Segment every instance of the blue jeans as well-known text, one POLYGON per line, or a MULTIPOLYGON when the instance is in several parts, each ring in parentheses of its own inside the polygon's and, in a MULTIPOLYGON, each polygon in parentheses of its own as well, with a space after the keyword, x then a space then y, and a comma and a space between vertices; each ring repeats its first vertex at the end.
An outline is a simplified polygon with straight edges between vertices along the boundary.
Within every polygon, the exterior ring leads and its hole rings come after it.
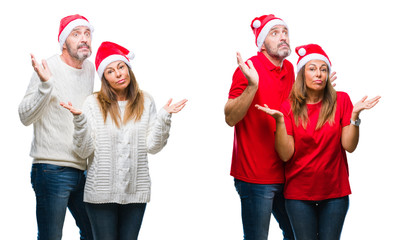
POLYGON ((146 206, 146 203, 139 203, 125 204, 125 205, 113 203, 97 204, 86 203, 86 208, 90 219, 94 237, 95 240, 135 240, 137 239, 142 222, 146 206))
POLYGON ((285 208, 283 193, 283 184, 258 184, 248 183, 234 178, 236 188, 241 200, 241 207, 244 236, 244 240, 266 240, 268 236, 271 214, 273 214, 283 232, 284 240, 294 240, 294 238, 290 223, 285 208))
POLYGON ((295 235, 295 239, 300 240, 339 240, 347 211, 349 207, 349 196, 344 196, 346 197, 330 199, 319 201, 312 201, 294 200, 286 199, 286 207, 293 229, 295 235))
POLYGON ((80 235, 81 239, 89 240, 93 239, 90 225, 83 201, 83 194, 85 179, 84 171, 68 167, 64 167, 48 164, 33 164, 31 172, 31 183, 36 195, 36 214, 38 229, 38 240, 60 240, 62 237, 62 231, 67 207, 73 216, 80 231, 80 235))

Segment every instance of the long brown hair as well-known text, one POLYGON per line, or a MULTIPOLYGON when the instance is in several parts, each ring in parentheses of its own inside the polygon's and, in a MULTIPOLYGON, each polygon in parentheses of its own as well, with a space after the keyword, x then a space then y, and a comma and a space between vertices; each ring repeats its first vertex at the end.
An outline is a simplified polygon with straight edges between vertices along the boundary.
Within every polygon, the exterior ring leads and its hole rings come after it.
MULTIPOLYGON (((294 84, 289 97, 290 98, 291 106, 296 126, 301 122, 304 130, 308 124, 308 118, 306 101, 308 96, 307 95, 307 90, 305 78, 305 65, 298 73, 294 84)), ((321 109, 316 127, 316 130, 320 129, 327 121, 331 126, 334 122, 336 107, 336 101, 337 95, 335 90, 331 83, 329 75, 329 71, 327 71, 327 81, 323 96, 321 109)))
POLYGON ((127 100, 128 102, 126 107, 124 116, 122 121, 117 99, 117 95, 103 75, 101 79, 101 89, 97 94, 97 98, 102 112, 105 124, 109 113, 112 120, 119 129, 121 123, 124 124, 131 120, 137 121, 140 120, 144 110, 144 96, 143 92, 139 88, 138 84, 134 75, 130 67, 126 65, 128 67, 130 78, 130 83, 127 89, 127 100))

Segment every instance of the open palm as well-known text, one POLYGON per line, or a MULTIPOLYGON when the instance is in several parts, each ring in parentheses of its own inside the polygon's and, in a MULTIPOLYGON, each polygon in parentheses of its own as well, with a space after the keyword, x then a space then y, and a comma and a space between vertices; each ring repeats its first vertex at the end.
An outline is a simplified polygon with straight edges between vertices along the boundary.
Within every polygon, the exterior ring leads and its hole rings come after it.
POLYGON ((353 113, 360 114, 360 112, 366 109, 370 109, 372 108, 378 103, 381 96, 377 96, 368 100, 366 100, 367 98, 367 96, 365 96, 358 102, 354 105, 353 109, 353 113))
POLYGON ((169 113, 177 113, 181 111, 185 106, 187 101, 189 100, 185 99, 184 99, 174 104, 170 104, 172 103, 172 99, 169 99, 167 103, 166 104, 163 108, 169 113))
POLYGON ((78 115, 82 114, 82 111, 74 108, 75 107, 73 107, 71 102, 67 102, 69 103, 67 104, 63 102, 60 102, 60 105, 68 110, 74 115, 78 115))
POLYGON ((252 85, 257 86, 259 81, 259 76, 251 60, 249 60, 247 61, 248 65, 244 62, 239 52, 237 52, 237 62, 239 66, 240 69, 248 81, 248 85, 252 85))
POLYGON ((277 120, 280 120, 284 118, 283 112, 282 114, 281 112, 277 110, 271 109, 265 104, 263 105, 265 106, 263 106, 256 104, 255 107, 260 110, 263 111, 277 120))

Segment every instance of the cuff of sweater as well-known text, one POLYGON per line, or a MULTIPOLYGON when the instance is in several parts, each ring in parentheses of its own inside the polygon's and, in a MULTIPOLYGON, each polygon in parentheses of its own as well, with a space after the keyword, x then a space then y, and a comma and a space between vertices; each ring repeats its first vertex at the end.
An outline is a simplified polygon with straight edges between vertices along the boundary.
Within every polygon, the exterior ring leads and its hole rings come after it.
POLYGON ((168 123, 172 122, 171 121, 172 114, 167 112, 164 108, 162 108, 158 111, 160 112, 158 113, 161 119, 166 122, 168 123))
POLYGON ((75 126, 76 129, 80 129, 83 128, 84 124, 86 124, 87 121, 85 116, 83 112, 82 114, 78 115, 74 115, 73 122, 75 126))
POLYGON ((43 93, 45 93, 51 91, 52 87, 53 87, 53 83, 54 81, 52 77, 51 76, 49 80, 45 82, 41 82, 41 84, 39 86, 39 91, 43 93))

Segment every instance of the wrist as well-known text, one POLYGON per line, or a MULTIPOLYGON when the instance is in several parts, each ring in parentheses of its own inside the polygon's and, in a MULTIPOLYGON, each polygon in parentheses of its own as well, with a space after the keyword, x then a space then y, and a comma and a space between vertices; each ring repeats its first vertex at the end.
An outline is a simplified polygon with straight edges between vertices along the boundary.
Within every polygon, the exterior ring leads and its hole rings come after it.
POLYGON ((352 113, 351 119, 350 120, 350 124, 354 125, 355 126, 359 127, 359 126, 361 122, 361 120, 359 118, 359 113, 352 113))
POLYGON ((351 120, 356 121, 358 118, 359 120, 359 117, 360 113, 356 112, 352 112, 351 119, 351 120))
POLYGON ((255 83, 248 82, 247 88, 249 88, 251 90, 257 90, 258 89, 258 85, 259 84, 255 83))
POLYGON ((48 82, 52 76, 53 75, 39 75, 39 78, 41 82, 48 82))
POLYGON ((285 124, 284 119, 284 117, 279 117, 274 120, 276 120, 276 124, 285 124))

